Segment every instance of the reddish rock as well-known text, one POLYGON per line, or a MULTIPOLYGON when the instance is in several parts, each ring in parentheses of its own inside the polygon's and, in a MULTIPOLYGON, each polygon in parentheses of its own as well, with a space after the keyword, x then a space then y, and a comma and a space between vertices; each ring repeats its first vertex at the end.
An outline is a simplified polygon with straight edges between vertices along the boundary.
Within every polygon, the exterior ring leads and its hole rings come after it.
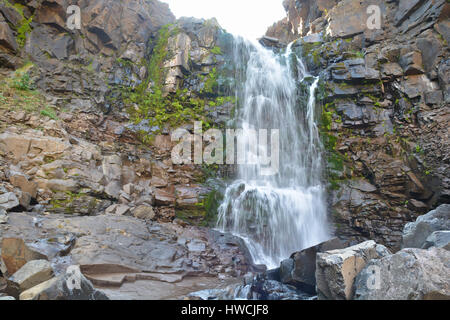
POLYGON ((3 238, 1 246, 2 250, 1 253, 3 261, 7 269, 8 274, 12 275, 23 266, 28 262, 34 260, 39 260, 43 259, 47 260, 46 256, 30 248, 22 239, 16 238, 3 238))

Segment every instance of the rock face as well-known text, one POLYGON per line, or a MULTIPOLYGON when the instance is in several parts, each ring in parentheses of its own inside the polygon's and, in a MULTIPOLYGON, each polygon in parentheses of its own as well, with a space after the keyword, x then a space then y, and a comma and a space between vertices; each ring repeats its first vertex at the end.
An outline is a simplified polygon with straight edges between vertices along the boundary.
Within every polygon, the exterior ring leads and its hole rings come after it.
POLYGON ((62 99, 84 106, 104 106, 108 83, 113 82, 115 60, 121 58, 136 62, 140 61, 147 53, 147 44, 153 33, 157 32, 163 25, 174 22, 175 18, 166 4, 156 1, 122 1, 113 5, 111 2, 102 0, 77 2, 81 13, 81 29, 69 30, 67 8, 73 2, 62 0, 61 1, 41 2, 37 5, 29 2, 20 10, 15 10, 22 5, 14 6, 17 1, 9 1, 10 5, 2 5, 0 11, 7 22, 0 22, 0 40, 5 50, 1 50, 2 58, 6 66, 16 67, 13 62, 17 60, 16 51, 23 51, 35 62, 39 65, 41 74, 37 80, 37 87, 54 94, 73 92, 80 94, 78 98, 65 97, 61 94, 62 99), (19 46, 15 40, 23 26, 30 28, 19 46), (103 59, 97 59, 101 55, 103 59), (96 96, 96 100, 90 97, 96 96))
MULTIPOLYGON (((403 234, 403 248, 422 248, 428 242, 428 238, 436 231, 446 230, 450 230, 450 205, 441 205, 441 206, 425 215, 421 216, 414 222, 409 223, 405 226, 403 234)), ((431 240, 430 238, 430 242, 437 241, 435 240, 431 240)))
MULTIPOLYGON (((323 15, 334 7, 339 2, 335 0, 321 0, 317 1, 309 0, 303 0, 299 1, 291 0, 284 0, 283 5, 287 13, 287 17, 270 27, 266 34, 267 36, 274 37, 287 44, 288 43, 302 36, 306 36, 313 22, 317 23, 317 22, 323 15)), ((314 34, 316 31, 312 31, 314 34)))
POLYGON ((362 300, 431 300, 450 299, 450 272, 448 263, 450 260, 450 254, 448 250, 437 248, 432 248, 428 250, 414 249, 405 249, 393 255, 370 261, 357 277, 355 281, 355 299, 362 300), (377 279, 374 278, 373 270, 377 270, 377 279))
MULTIPOLYGON (((334 1, 293 1, 284 1, 288 17, 270 29, 267 35, 287 43, 295 40, 291 48, 302 57, 310 73, 320 77, 316 98, 322 108, 321 134, 325 142, 330 197, 329 203, 338 236, 359 242, 372 238, 394 250, 401 249, 403 227, 409 222, 442 204, 449 203, 450 187, 448 175, 450 168, 447 160, 450 149, 449 141, 450 111, 446 93, 449 87, 449 49, 446 40, 448 36, 449 4, 444 0, 424 1, 362 1, 356 0, 334 1)), ((301 91, 305 84, 298 84, 301 91)))
POLYGON ((352 299, 355 290, 354 283, 356 277, 371 259, 378 259, 390 255, 389 249, 381 245, 377 245, 374 241, 368 241, 358 245, 339 250, 334 250, 317 254, 316 267, 316 273, 317 293, 319 299, 340 300, 348 300, 352 299))
POLYGON ((318 245, 293 254, 290 258, 281 262, 279 274, 280 274, 280 281, 283 283, 293 285, 301 290, 312 294, 315 293, 316 281, 316 258, 318 253, 338 249, 343 249, 346 244, 337 238, 334 238, 318 245))

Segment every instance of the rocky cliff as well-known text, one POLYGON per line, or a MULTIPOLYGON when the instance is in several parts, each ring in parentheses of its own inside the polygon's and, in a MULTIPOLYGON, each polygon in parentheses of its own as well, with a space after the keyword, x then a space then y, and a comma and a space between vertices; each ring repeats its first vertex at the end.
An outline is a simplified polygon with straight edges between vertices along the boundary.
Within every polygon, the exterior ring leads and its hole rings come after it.
MULTIPOLYGON (((64 271, 72 264, 81 265, 88 294, 94 293, 90 280, 97 286, 125 287, 124 291, 106 289, 109 296, 120 298, 177 298, 206 287, 196 284, 198 278, 207 288, 220 287, 251 270, 257 270, 241 240, 203 227, 213 221, 220 195, 209 184, 209 178, 217 175, 218 167, 189 164, 175 166, 171 160, 172 141, 169 134, 172 129, 183 128, 192 132, 192 121, 201 121, 204 127, 223 127, 232 116, 236 103, 234 96, 235 79, 232 61, 232 39, 214 19, 174 18, 167 5, 154 0, 124 1, 0 0, 0 277, 0 292, 31 299, 42 299, 46 297, 73 298, 65 290, 58 292, 64 271), (67 8, 74 3, 80 7, 81 28, 72 30, 67 23, 67 8), (38 289, 25 286, 20 277, 40 279, 38 289)), ((371 238, 395 251, 400 248, 404 226, 429 210, 450 202, 449 133, 450 112, 449 3, 442 0, 357 1, 353 0, 284 0, 287 17, 268 29, 266 43, 281 51, 290 41, 294 51, 303 58, 311 74, 320 78, 317 96, 323 145, 326 150, 329 211, 338 236, 356 243, 371 238), (377 5, 380 11, 380 28, 369 29, 367 23, 374 15, 366 11, 369 5, 377 5)), ((243 292, 261 298, 305 298, 304 294, 288 286, 298 282, 296 271, 304 255, 314 257, 308 265, 307 288, 314 287, 315 258, 320 247, 293 256, 282 264, 285 280, 274 272, 245 280, 252 290, 243 292)), ((435 229, 434 237, 412 226, 410 232, 417 233, 429 243, 441 243, 448 227, 435 229)), ((390 254, 377 263, 383 268, 390 263, 390 254)), ((370 296, 364 288, 359 288, 358 297, 370 296)), ((332 266, 344 278, 348 276, 339 266, 332 266)), ((362 248, 373 251, 374 243, 362 248)), ((360 270, 352 270, 354 278, 360 270)))
POLYGON ((450 85, 449 58, 449 3, 441 0, 427 1, 414 0, 386 1, 297 1, 284 1, 288 17, 268 30, 267 36, 278 38, 281 43, 293 41, 295 50, 304 57, 311 72, 320 77, 321 84, 317 93, 322 109, 322 135, 328 158, 328 175, 330 195, 330 209, 338 234, 353 239, 375 239, 395 249, 399 249, 402 227, 408 222, 432 208, 450 201, 449 158, 450 85), (370 5, 376 5, 379 10, 380 28, 369 28, 375 13, 366 11, 370 5))
MULTIPOLYGON (((171 152, 174 145, 169 134, 173 129, 182 127, 192 132, 194 120, 201 121, 204 127, 223 126, 234 107, 234 98, 229 96, 229 37, 214 19, 206 20, 187 18, 176 20, 166 4, 154 0, 128 1, 23 1, 1 0, 0 5, 0 203, 1 274, 9 277, 25 264, 36 257, 54 262, 56 276, 70 264, 77 264, 95 285, 116 285, 138 279, 147 280, 163 289, 157 293, 145 288, 128 289, 137 298, 161 298, 173 289, 173 285, 192 275, 214 277, 214 285, 252 268, 251 259, 239 239, 223 236, 201 227, 212 222, 216 195, 206 183, 207 179, 216 172, 216 168, 191 164, 174 165, 171 160, 171 152), (72 30, 68 25, 68 7, 73 4, 80 6, 81 28, 72 30), (20 260, 16 254, 29 249, 33 253, 20 260), (136 265, 145 255, 149 260, 142 265, 136 265), (70 226, 63 222, 67 217, 71 221, 70 226), (106 280, 105 274, 114 274, 106 280)), ((40 294, 28 293, 31 297, 51 296, 51 282, 40 294)))

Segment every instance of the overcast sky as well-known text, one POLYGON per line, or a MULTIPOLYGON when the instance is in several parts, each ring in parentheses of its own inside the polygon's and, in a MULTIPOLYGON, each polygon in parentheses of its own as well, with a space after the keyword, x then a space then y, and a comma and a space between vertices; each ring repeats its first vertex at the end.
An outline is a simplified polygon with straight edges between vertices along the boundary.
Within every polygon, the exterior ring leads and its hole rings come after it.
POLYGON ((177 18, 184 16, 200 18, 217 18, 220 25, 230 33, 241 35, 250 39, 255 39, 263 36, 269 26, 285 17, 286 14, 282 5, 283 0, 159 0, 169 4, 171 10, 177 18))

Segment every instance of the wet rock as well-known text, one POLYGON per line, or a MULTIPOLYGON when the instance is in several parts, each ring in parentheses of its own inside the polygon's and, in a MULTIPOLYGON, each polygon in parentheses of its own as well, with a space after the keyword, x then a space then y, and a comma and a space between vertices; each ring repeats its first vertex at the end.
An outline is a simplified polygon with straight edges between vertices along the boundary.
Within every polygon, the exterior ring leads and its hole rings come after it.
POLYGON ((70 266, 65 274, 42 283, 20 294, 20 300, 110 300, 103 292, 96 290, 92 284, 81 272, 79 266, 70 266))
POLYGON ((283 47, 285 46, 281 43, 280 43, 279 39, 267 36, 263 36, 259 41, 263 46, 268 47, 275 47, 275 48, 279 47, 283 47))
MULTIPOLYGON (((247 298, 257 300, 305 300, 310 299, 311 296, 297 289, 293 286, 289 285, 273 280, 268 280, 265 274, 259 274, 252 279, 250 283, 246 284, 247 288, 247 298)), ((241 290, 245 292, 245 290, 241 290)))
POLYGON ((450 231, 436 231, 431 234, 426 240, 422 247, 422 249, 427 249, 432 247, 443 248, 447 250, 450 250, 450 231))
POLYGON ((2 251, 1 252, 1 257, 6 267, 8 274, 12 275, 25 265, 27 262, 35 260, 48 259, 45 255, 33 249, 25 243, 22 239, 18 238, 3 238, 1 244, 2 251))
POLYGON ((13 296, 18 297, 20 293, 52 278, 53 276, 53 270, 50 263, 46 260, 34 260, 28 262, 23 266, 8 279, 8 293, 13 296))
POLYGON ((390 255, 389 251, 386 247, 377 244, 373 241, 368 241, 358 245, 343 249, 330 251, 317 254, 316 263, 316 288, 319 299, 326 300, 349 300, 353 297, 354 291, 354 280, 359 273, 366 265, 370 260, 379 258, 390 255))
POLYGON ((303 291, 313 294, 315 293, 316 280, 315 276, 316 270, 316 259, 317 253, 332 250, 345 248, 345 243, 337 238, 335 238, 315 246, 293 254, 290 258, 281 262, 280 271, 280 279, 282 283, 293 285, 303 291))
POLYGON ((370 261, 357 277, 355 281, 355 299, 360 300, 445 300, 450 299, 450 269, 448 263, 450 260, 450 251, 438 248, 432 248, 428 250, 414 249, 405 249, 393 255, 370 261))
POLYGON ((431 211, 425 215, 421 216, 414 222, 409 223, 404 227, 403 234, 403 248, 422 248, 427 239, 433 232, 437 231, 446 230, 450 230, 450 205, 445 204, 432 211, 431 211))

